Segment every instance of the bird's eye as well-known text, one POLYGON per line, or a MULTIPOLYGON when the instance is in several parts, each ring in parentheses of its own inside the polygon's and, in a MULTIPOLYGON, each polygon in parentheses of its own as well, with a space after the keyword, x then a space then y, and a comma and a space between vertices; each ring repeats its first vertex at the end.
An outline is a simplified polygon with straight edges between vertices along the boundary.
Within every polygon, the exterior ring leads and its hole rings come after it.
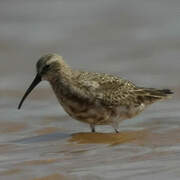
POLYGON ((45 65, 44 69, 47 70, 50 68, 50 65, 45 65))

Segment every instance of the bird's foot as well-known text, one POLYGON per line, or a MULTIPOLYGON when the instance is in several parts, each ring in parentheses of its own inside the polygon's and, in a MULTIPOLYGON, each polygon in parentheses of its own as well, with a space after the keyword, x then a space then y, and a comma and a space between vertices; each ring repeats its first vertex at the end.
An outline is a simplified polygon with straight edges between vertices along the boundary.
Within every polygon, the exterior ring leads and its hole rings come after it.
POLYGON ((115 120, 112 124, 112 126, 116 133, 119 133, 119 129, 118 131, 119 127, 119 123, 116 121, 115 120))
POLYGON ((95 125, 94 124, 90 124, 91 132, 94 132, 92 133, 96 132, 95 129, 95 125))

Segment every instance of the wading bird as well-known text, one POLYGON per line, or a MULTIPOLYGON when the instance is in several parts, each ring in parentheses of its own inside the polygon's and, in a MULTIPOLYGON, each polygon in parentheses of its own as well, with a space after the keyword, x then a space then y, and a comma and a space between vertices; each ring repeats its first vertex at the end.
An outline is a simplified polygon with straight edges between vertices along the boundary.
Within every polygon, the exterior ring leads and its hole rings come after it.
POLYGON ((118 130, 118 126, 120 122, 126 119, 133 118, 145 109, 149 105, 157 101, 167 98, 173 92, 168 89, 159 89, 151 88, 139 87, 129 81, 116 76, 103 73, 98 73, 75 70, 66 64, 62 57, 56 54, 46 54, 39 59, 36 65, 37 73, 35 78, 30 86, 25 93, 18 107, 19 110, 23 102, 28 95, 39 82, 43 80, 47 80, 51 85, 53 90, 56 95, 59 102, 67 113, 73 118, 82 122, 88 123, 90 126, 92 132, 95 132, 95 125, 110 125, 114 128, 115 132, 119 132, 118 130))

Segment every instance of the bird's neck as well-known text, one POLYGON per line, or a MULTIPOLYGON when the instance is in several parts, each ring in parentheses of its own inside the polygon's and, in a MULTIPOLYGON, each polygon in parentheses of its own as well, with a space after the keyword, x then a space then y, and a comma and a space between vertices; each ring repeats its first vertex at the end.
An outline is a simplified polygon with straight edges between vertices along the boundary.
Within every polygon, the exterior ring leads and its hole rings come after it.
POLYGON ((53 74, 53 76, 48 80, 52 87, 57 97, 58 96, 64 95, 64 94, 69 92, 71 88, 72 81, 73 75, 73 70, 71 69, 72 68, 66 67, 66 69, 64 68, 53 74))

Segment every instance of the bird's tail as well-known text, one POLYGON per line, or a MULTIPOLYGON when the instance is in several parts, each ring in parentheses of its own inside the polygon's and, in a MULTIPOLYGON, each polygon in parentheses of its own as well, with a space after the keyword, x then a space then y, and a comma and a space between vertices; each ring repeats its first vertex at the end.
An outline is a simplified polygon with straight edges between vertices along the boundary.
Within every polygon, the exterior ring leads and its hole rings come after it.
POLYGON ((163 89, 147 88, 143 88, 143 93, 141 95, 143 96, 144 102, 145 100, 147 104, 150 104, 156 101, 164 99, 171 97, 171 93, 172 95, 173 93, 171 90, 167 89, 163 89))

